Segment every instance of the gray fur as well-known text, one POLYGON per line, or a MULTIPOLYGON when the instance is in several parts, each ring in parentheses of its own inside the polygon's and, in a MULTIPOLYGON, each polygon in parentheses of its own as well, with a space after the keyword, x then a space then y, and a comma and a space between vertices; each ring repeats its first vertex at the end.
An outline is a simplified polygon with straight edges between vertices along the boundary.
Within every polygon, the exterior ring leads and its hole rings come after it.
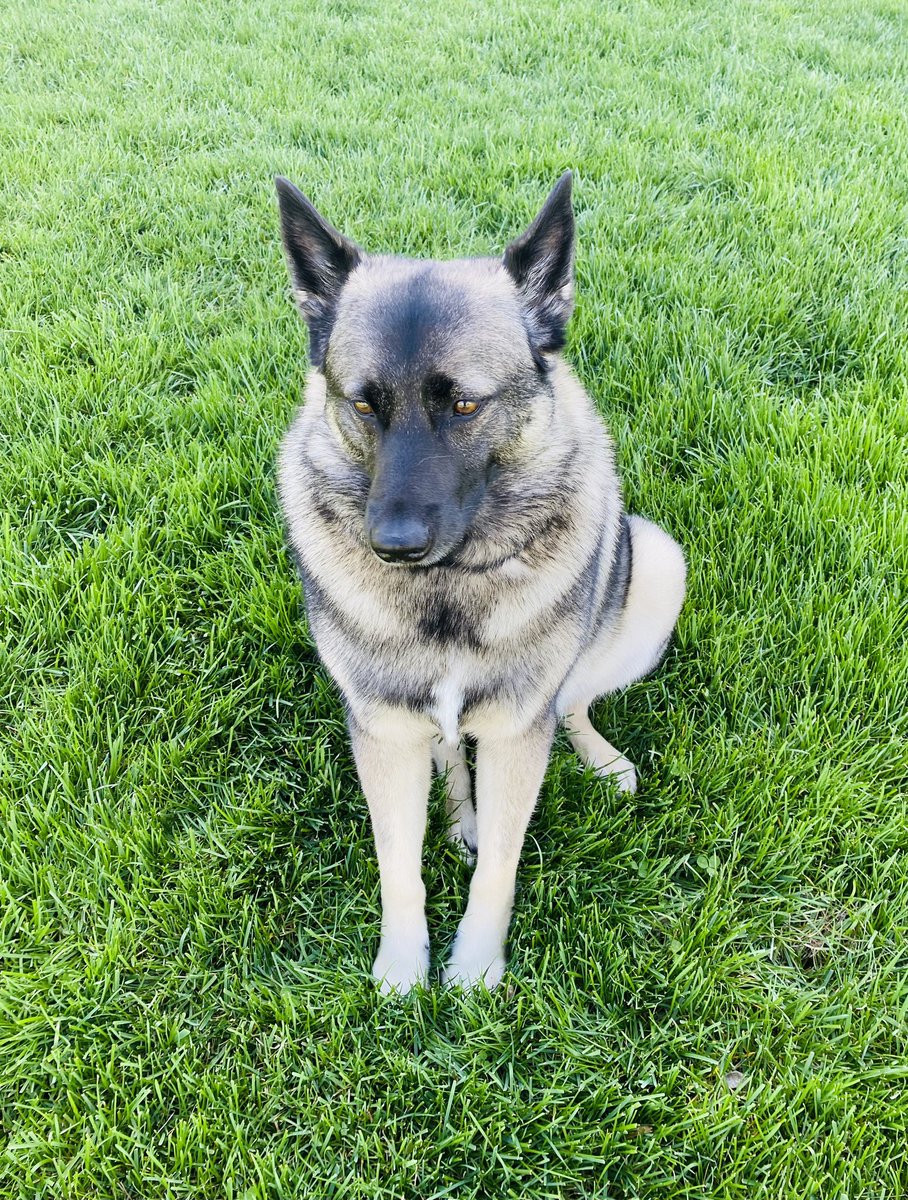
POLYGON ((374 971, 384 989, 405 989, 426 978, 428 959, 420 859, 431 765, 446 775, 452 835, 477 862, 470 898, 444 977, 450 982, 496 984, 501 977, 517 862, 559 718, 585 761, 629 791, 637 784, 633 767, 593 730, 586 712, 590 702, 653 669, 670 635, 684 596, 685 564, 677 545, 653 524, 624 515, 610 438, 594 406, 557 350, 572 301, 573 227, 569 175, 562 178, 534 225, 499 260, 420 262, 365 254, 330 227, 286 181, 281 186, 282 225, 292 281, 306 281, 301 314, 317 327, 321 368, 310 371, 305 398, 281 446, 278 482, 289 538, 300 565, 313 637, 347 704, 354 753, 373 823, 382 881, 383 937, 374 971), (419 561, 382 561, 386 540, 412 541, 420 529, 419 561), (472 805, 463 738, 477 739, 476 808, 472 805), (457 400, 480 405, 466 420, 454 415, 457 400), (370 405, 364 417, 352 405, 370 405))

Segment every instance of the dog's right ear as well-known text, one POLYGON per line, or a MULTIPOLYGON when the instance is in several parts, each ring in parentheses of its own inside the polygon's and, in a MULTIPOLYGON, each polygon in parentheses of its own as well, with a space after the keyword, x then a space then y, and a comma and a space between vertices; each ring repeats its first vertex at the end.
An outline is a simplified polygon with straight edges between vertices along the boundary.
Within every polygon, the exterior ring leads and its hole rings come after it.
POLYGON ((310 357, 314 367, 322 367, 340 293, 349 275, 362 259, 362 251, 322 217, 307 198, 286 178, 278 176, 275 181, 279 202, 282 239, 295 300, 310 330, 310 357))

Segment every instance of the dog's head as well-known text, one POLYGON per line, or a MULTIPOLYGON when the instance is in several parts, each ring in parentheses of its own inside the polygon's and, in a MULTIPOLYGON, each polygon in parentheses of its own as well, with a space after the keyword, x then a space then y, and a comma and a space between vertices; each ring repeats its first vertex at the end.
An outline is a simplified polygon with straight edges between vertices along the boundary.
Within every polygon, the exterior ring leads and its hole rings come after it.
POLYGON ((311 363, 325 375, 328 417, 348 454, 363 464, 371 481, 364 519, 366 536, 374 552, 385 561, 429 566, 445 561, 466 539, 491 481, 504 464, 518 456, 532 430, 538 437, 550 415, 549 356, 561 348, 572 305, 574 229, 570 172, 564 173, 531 226, 507 247, 502 258, 438 262, 369 255, 331 226, 287 179, 277 178, 283 242, 295 298, 309 329, 311 363))

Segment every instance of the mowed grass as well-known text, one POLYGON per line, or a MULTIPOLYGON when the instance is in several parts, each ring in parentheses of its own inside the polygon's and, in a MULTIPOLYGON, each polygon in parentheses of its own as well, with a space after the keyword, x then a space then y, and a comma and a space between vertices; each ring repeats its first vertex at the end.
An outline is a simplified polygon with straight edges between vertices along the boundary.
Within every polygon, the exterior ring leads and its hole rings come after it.
MULTIPOLYGON (((908 1056, 908 648, 908 117, 908 7, 898 0, 565 4, 243 0, 11 3, 0 11, 0 807, 0 1195, 13 1198, 582 1197, 898 1197, 907 1194, 908 1056), (437 256, 499 252, 566 166, 576 168, 579 296, 569 352, 615 433, 629 506, 663 523, 687 548, 691 587, 674 646, 658 674, 598 706, 601 728, 642 767, 642 791, 629 801, 582 771, 559 741, 520 869, 508 977, 499 992, 379 998, 367 974, 378 938, 379 880, 338 699, 309 641, 276 508, 272 459, 305 377, 305 336, 288 303, 270 176, 289 174, 335 223, 368 247, 437 256)), ((470 875, 444 843, 437 795, 425 855, 435 961, 442 959, 464 904, 470 875)))

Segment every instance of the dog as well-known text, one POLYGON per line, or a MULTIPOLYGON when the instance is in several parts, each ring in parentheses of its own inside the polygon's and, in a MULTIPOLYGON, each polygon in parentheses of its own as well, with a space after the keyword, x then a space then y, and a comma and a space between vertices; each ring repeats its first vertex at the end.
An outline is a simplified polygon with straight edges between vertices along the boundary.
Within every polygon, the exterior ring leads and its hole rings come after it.
POLYGON ((635 767, 592 727, 590 703, 644 676, 661 661, 679 615, 686 588, 686 562, 679 545, 655 524, 624 512, 611 441, 603 421, 561 353, 573 301, 574 226, 571 172, 563 174, 531 225, 496 258, 430 262, 365 252, 326 221, 292 182, 276 178, 282 240, 294 297, 309 332, 311 366, 303 402, 278 452, 278 488, 288 536, 301 573, 312 637, 344 700, 355 762, 371 818, 381 883, 381 941, 372 971, 382 990, 403 992, 428 981, 429 951, 421 861, 432 767, 445 778, 450 837, 475 864, 467 905, 441 978, 446 985, 495 987, 502 979, 518 862, 560 720, 581 760, 627 793, 636 789, 635 767), (475 808, 466 740, 475 743, 475 808))

